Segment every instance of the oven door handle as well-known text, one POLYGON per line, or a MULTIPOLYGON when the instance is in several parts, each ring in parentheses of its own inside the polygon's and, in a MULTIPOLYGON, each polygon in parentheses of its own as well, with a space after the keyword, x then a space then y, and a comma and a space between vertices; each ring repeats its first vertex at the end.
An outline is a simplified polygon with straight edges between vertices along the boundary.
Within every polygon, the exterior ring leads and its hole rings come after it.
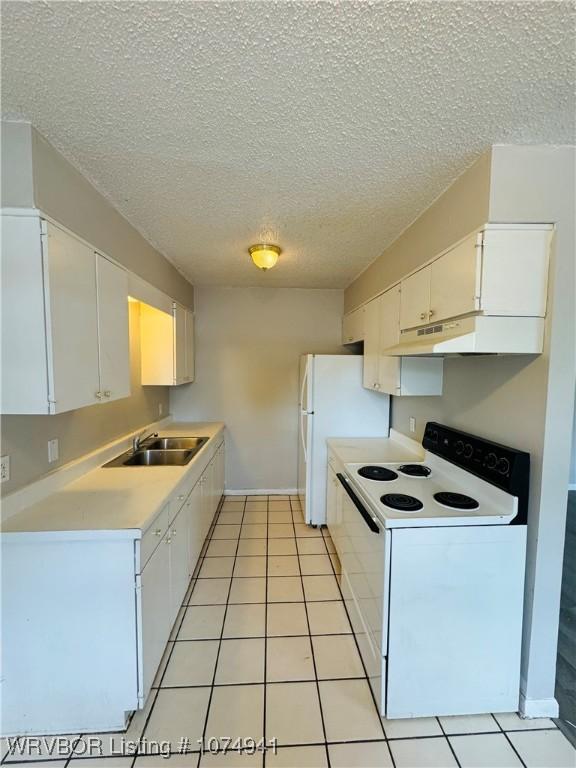
POLYGON ((369 528, 373 533, 380 534, 381 530, 370 514, 362 504, 358 497, 350 487, 347 478, 341 473, 337 473, 337 477, 348 495, 360 513, 369 528))

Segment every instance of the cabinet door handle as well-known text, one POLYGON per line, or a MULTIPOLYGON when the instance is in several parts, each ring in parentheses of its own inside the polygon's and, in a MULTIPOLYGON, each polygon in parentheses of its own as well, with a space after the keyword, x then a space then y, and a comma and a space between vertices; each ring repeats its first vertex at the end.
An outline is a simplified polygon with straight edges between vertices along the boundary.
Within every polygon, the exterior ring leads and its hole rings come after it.
POLYGON ((104 393, 103 393, 106 398, 110 398, 111 394, 111 391, 109 390, 105 390, 104 393))
POLYGON ((430 318, 434 316, 435 312, 435 311, 431 309, 429 312, 429 316, 430 318))
POLYGON ((96 391, 98 392, 95 392, 95 397, 98 399, 102 399, 103 395, 104 394, 100 391, 96 391))
POLYGON ((179 500, 184 500, 186 498, 185 495, 181 494, 183 495, 178 495, 177 498, 179 500))
POLYGON ((171 537, 168 537, 164 540, 166 544, 170 544, 171 542, 171 537))
POLYGON ((176 535, 177 531, 178 530, 174 529, 171 532, 171 536, 174 537, 176 535))
POLYGON ((159 528, 154 530, 154 535, 159 536, 162 534, 162 529, 159 528))
POLYGON ((425 320, 427 316, 427 313, 425 312, 421 312, 420 315, 420 319, 425 320))

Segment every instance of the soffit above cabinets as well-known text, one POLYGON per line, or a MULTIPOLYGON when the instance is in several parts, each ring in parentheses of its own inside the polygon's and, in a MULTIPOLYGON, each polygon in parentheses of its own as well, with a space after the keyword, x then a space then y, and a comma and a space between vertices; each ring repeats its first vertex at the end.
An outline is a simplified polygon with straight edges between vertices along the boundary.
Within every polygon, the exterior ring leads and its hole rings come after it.
POLYGON ((493 143, 567 143, 573 140, 574 122, 572 11, 568 3, 321 3, 109 3, 7 2, 3 6, 2 53, 3 110, 8 118, 28 120, 90 179, 131 222, 196 284, 344 287, 385 248, 443 189, 493 143), (283 258, 271 274, 259 274, 252 265, 245 248, 257 241, 280 242, 283 258))

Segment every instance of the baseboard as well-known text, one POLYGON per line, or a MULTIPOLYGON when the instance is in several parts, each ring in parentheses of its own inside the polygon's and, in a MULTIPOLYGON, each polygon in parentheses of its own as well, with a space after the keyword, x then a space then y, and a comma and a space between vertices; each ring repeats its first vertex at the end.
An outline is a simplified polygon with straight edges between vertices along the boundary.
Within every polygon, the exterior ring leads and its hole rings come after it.
POLYGON ((559 705, 555 698, 543 699, 542 700, 528 699, 521 692, 520 697, 520 703, 519 712, 522 717, 527 719, 544 717, 547 718, 557 718, 559 714, 559 705))
POLYGON ((229 496, 240 495, 297 495, 299 491, 295 488, 281 489, 275 488, 277 489, 225 489, 225 495, 229 496))

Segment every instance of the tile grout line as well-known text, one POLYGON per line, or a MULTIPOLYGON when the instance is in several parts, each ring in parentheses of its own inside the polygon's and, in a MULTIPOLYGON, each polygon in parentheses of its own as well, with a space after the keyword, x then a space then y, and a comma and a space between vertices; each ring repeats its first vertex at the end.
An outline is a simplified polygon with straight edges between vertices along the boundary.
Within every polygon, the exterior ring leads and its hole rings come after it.
POLYGON ((267 496, 266 525, 265 582, 264 625, 264 675, 263 698, 263 733, 264 747, 262 757, 262 764, 263 768, 266 766, 267 746, 267 714, 266 710, 267 706, 267 651, 268 627, 267 623, 268 615, 268 584, 269 562, 269 514, 270 510, 269 503, 269 496, 267 496))
POLYGON ((433 718, 436 720, 440 728, 443 737, 448 744, 449 749, 453 756, 458 768, 462 768, 461 764, 451 743, 446 733, 441 721, 440 717, 433 718))
MULTIPOLYGON (((324 746, 328 768, 330 768, 331 763, 328 745, 325 721, 323 710, 315 656, 314 648, 311 637, 311 631, 309 618, 305 591, 303 578, 300 563, 300 559, 298 554, 298 568, 300 576, 300 580, 303 597, 304 608, 308 630, 309 640, 314 671, 315 685, 318 699, 322 728, 324 739, 324 746)), ((294 528, 294 535, 296 540, 296 528, 293 520, 292 524, 294 528)), ((290 505, 292 509, 292 502, 290 499, 290 505)), ((298 552, 297 541, 296 543, 296 548, 298 552)))
POLYGON ((502 727, 496 717, 495 718, 492 712, 491 715, 496 723, 498 727, 503 734, 506 740, 514 752, 517 756, 521 763, 524 768, 526 768, 526 764, 519 753, 506 732, 502 727))
MULTIPOLYGON (((229 582, 227 598, 225 605, 217 653, 214 668, 207 707, 204 721, 204 725, 201 738, 202 740, 200 751, 197 763, 197 767, 199 768, 202 758, 205 745, 206 733, 212 702, 221 649, 223 640, 224 628, 226 620, 231 590, 232 590, 233 576, 229 582)), ((240 541, 240 537, 238 534, 236 549, 236 555, 237 553, 240 541)), ((243 520, 246 507, 246 498, 244 501, 244 507, 242 515, 243 520)), ((233 572, 235 566, 236 558, 235 554, 234 561, 233 572)))

